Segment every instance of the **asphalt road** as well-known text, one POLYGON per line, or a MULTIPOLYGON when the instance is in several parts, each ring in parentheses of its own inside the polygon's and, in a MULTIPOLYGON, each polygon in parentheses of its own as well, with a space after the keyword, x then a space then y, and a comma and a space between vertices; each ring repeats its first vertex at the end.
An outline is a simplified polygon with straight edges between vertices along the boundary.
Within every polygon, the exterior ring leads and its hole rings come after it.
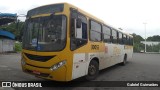
MULTIPOLYGON (((124 66, 116 65, 112 67, 102 70, 99 75, 96 79, 95 81, 160 81, 160 54, 150 54, 138 53, 134 53, 133 55, 133 59, 127 62, 128 63, 124 66)), ((44 81, 44 79, 37 78, 33 76, 22 72, 20 64, 20 54, 5 54, 7 55, 0 54, 0 81, 44 81)), ((84 89, 91 90, 126 90, 124 89, 131 90, 153 90, 160 90, 160 88, 156 88, 152 87, 148 88, 142 87, 119 87, 96 87, 73 87, 67 88, 63 87, 53 87, 51 88, 38 88, 41 89, 45 89, 58 90, 56 89, 63 90, 80 90, 84 89)), ((10 88, 0 88, 0 90, 3 89, 12 89, 10 88)), ((20 90, 23 88, 13 88, 16 89, 20 90)), ((36 88, 31 88, 34 89, 36 88)), ((37 87, 36 89, 38 89, 37 87)))

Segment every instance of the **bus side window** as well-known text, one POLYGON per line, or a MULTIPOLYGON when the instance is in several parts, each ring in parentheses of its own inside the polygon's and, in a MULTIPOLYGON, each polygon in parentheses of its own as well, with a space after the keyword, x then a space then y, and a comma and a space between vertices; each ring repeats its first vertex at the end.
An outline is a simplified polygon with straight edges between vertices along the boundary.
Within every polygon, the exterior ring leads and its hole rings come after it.
POLYGON ((111 29, 109 27, 105 26, 103 26, 103 41, 106 42, 110 43, 111 41, 111 29))
POLYGON ((91 20, 90 21, 90 40, 93 41, 97 42, 102 41, 102 36, 101 33, 102 35, 102 31, 101 28, 102 30, 101 24, 95 21, 91 20))
POLYGON ((77 11, 75 12, 76 11, 73 12, 71 8, 71 20, 70 18, 71 24, 70 22, 71 26, 70 28, 71 28, 70 34, 71 38, 71 45, 70 46, 71 50, 74 50, 86 44, 87 42, 87 18, 83 15, 77 11))
POLYGON ((87 39, 87 19, 83 16, 79 14, 78 17, 81 21, 81 27, 79 28, 80 27, 76 27, 76 33, 75 31, 76 37, 76 38, 83 39, 87 39))
POLYGON ((133 45, 133 38, 131 36, 130 41, 130 45, 134 46, 133 45))
POLYGON ((124 44, 124 38, 123 40, 124 34, 122 34, 122 44, 124 44))
POLYGON ((120 44, 119 39, 119 32, 117 30, 117 43, 120 44))
POLYGON ((126 35, 123 34, 123 43, 125 46, 126 42, 126 35))
POLYGON ((128 45, 130 45, 130 37, 128 35, 128 45))
POLYGON ((129 44, 130 45, 132 46, 133 44, 133 39, 134 38, 130 37, 129 44))
POLYGON ((122 35, 123 34, 119 32, 119 44, 123 44, 122 35))
POLYGON ((130 37, 126 36, 126 45, 129 45, 129 38, 130 37))
POLYGON ((130 37, 128 35, 128 45, 130 45, 130 37))
POLYGON ((112 29, 112 39, 113 37, 112 42, 115 44, 117 44, 117 34, 116 30, 112 29))
POLYGON ((111 28, 111 32, 110 39, 111 43, 113 43, 113 38, 112 34, 112 30, 111 28))

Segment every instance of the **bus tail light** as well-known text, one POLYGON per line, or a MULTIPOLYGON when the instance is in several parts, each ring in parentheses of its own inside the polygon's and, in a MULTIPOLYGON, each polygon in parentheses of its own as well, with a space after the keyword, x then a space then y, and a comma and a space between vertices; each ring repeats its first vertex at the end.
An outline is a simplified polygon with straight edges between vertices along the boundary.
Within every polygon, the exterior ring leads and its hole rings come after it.
POLYGON ((61 67, 65 65, 66 64, 66 60, 62 60, 64 61, 59 62, 51 67, 50 70, 54 71, 55 70, 56 70, 61 67))

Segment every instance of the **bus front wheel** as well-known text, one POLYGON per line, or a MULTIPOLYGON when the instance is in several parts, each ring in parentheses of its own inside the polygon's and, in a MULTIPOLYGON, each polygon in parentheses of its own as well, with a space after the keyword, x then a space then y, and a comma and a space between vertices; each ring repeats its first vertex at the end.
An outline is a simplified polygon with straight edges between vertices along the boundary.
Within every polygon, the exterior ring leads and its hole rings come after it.
POLYGON ((99 65, 97 61, 96 60, 92 60, 89 65, 88 70, 88 75, 86 77, 87 80, 93 80, 98 76, 99 70, 99 65))

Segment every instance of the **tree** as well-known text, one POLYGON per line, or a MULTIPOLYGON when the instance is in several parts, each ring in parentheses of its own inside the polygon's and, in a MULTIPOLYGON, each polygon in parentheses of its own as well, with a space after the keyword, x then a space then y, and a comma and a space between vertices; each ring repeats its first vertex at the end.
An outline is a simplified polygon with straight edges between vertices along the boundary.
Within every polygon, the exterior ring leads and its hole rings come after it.
POLYGON ((160 41, 160 36, 158 35, 153 35, 155 36, 148 37, 147 40, 148 41, 160 41))
POLYGON ((16 38, 16 40, 21 41, 21 37, 23 28, 24 22, 18 21, 20 22, 16 23, 14 22, 6 25, 0 26, 1 29, 8 31, 14 34, 16 38))
POLYGON ((134 34, 136 33, 131 34, 133 35, 134 43, 141 43, 139 42, 144 41, 144 39, 139 35, 134 34))
POLYGON ((133 48, 134 46, 134 52, 139 52, 144 49, 144 45, 140 42, 145 40, 139 35, 134 34, 136 33, 131 34, 133 35, 134 44, 133 48))

